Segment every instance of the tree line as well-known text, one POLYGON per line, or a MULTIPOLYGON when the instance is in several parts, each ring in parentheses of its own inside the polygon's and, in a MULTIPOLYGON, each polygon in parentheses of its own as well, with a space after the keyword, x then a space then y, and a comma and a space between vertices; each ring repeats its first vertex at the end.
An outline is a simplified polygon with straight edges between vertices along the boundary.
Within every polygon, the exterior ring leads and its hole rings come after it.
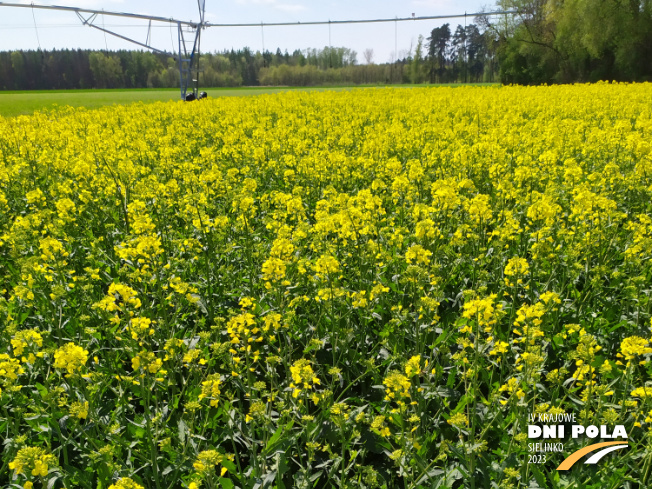
MULTIPOLYGON (((270 85, 304 86, 338 84, 387 84, 470 81, 493 81, 498 72, 493 55, 487 48, 485 38, 476 25, 460 27, 451 35, 448 24, 442 28, 434 29, 427 41, 420 35, 418 43, 389 63, 373 63, 373 49, 364 51, 365 64, 359 64, 357 52, 345 47, 333 47, 288 51, 254 51, 249 48, 202 54, 200 58, 200 85, 208 87, 228 87, 270 85)), ((163 88, 179 86, 178 64, 173 57, 162 54, 136 50, 102 51, 62 49, 0 52, 0 90, 64 89, 113 88, 163 88)))
POLYGON ((495 41, 498 48, 501 79, 503 83, 530 84, 582 82, 592 82, 600 80, 633 81, 652 81, 652 0, 497 0, 498 7, 503 10, 517 10, 518 14, 505 16, 483 24, 495 41))

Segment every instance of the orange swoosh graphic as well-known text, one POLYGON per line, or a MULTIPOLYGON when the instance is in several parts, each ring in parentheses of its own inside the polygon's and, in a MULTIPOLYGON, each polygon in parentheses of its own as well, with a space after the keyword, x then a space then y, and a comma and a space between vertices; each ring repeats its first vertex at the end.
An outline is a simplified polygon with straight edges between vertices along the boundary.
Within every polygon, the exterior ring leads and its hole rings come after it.
POLYGON ((585 455, 598 449, 601 448, 614 445, 627 445, 629 442, 604 442, 590 445, 578 450, 570 455, 558 466, 556 470, 568 470, 581 458, 585 455))

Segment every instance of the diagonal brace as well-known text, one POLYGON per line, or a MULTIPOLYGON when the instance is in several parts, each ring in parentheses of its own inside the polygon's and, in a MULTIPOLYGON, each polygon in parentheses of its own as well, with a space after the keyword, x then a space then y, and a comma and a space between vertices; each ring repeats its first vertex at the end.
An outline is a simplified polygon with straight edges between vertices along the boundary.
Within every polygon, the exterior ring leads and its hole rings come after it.
POLYGON ((97 25, 93 23, 96 19, 98 14, 94 13, 87 18, 84 18, 79 12, 75 12, 83 24, 111 35, 127 41, 134 43, 143 47, 162 54, 169 55, 170 53, 156 48, 146 43, 143 43, 131 38, 97 25))

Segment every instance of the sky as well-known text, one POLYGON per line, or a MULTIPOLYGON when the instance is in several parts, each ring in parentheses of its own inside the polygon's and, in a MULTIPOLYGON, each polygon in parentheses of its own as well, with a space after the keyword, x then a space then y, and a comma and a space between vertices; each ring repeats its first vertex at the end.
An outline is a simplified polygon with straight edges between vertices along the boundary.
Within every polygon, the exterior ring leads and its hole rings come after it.
MULTIPOLYGON (((359 64, 365 62, 364 50, 373 50, 372 62, 381 63, 391 61, 397 56, 402 57, 415 48, 420 34, 427 38, 432 29, 448 21, 453 32, 458 24, 464 24, 465 18, 453 19, 364 24, 275 27, 211 27, 202 32, 201 52, 211 52, 248 47, 255 51, 269 50, 275 52, 277 48, 292 53, 295 49, 322 48, 326 46, 345 47, 355 50, 359 64)), ((474 13, 484 10, 496 10, 494 0, 407 0, 401 1, 379 0, 327 0, 323 1, 293 0, 206 0, 206 21, 216 23, 298 22, 361 19, 396 18, 474 13)), ((0 50, 56 49, 73 48, 118 50, 123 49, 140 49, 135 45, 83 25, 75 13, 25 8, 0 7, 0 50)), ((60 0, 52 2, 34 0, 34 4, 68 6, 100 10, 145 14, 190 21, 198 20, 197 0, 126 1, 122 0, 60 0)), ((145 43, 148 37, 148 21, 99 16, 94 23, 145 43)), ((151 31, 150 45, 165 51, 176 50, 176 29, 167 24, 153 22, 151 31)), ((32 4, 32 0, 13 0, 14 3, 32 4)), ((472 23, 474 18, 468 17, 467 22, 472 23)))

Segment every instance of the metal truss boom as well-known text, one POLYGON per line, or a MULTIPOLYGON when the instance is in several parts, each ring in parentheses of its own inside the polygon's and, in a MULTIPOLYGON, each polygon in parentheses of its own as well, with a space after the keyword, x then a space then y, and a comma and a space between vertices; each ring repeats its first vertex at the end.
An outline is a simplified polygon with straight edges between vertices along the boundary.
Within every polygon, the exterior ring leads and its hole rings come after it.
MULTIPOLYGON (((468 17, 481 17, 499 15, 518 14, 519 10, 514 10, 468 13, 446 15, 372 19, 313 21, 300 22, 252 23, 208 23, 204 21, 204 14, 200 13, 200 22, 184 21, 163 17, 138 14, 63 6, 0 2, 0 6, 36 9, 43 9, 69 11, 81 13, 122 17, 170 23, 194 28, 203 27, 252 27, 291 26, 314 25, 343 24, 372 23, 400 22, 411 21, 440 20, 468 17)), ((198 0, 198 7, 202 13, 205 8, 205 1, 198 0)))
POLYGON ((163 17, 129 13, 111 11, 87 9, 75 7, 50 5, 0 2, 0 7, 10 7, 34 9, 56 10, 99 15, 103 15, 155 21, 177 24, 181 23, 183 25, 193 27, 197 27, 198 23, 190 21, 182 21, 163 17))
MULTIPOLYGON (((290 26, 313 25, 344 24, 393 22, 439 20, 468 17, 479 17, 499 15, 518 14, 518 10, 466 13, 446 15, 372 19, 313 21, 300 22, 252 23, 210 23, 204 22, 204 14, 200 14, 201 22, 185 21, 177 20, 173 18, 111 11, 87 9, 75 7, 18 3, 0 2, 0 6, 36 9, 43 9, 69 11, 81 13, 122 17, 170 23, 196 28, 200 26, 205 27, 245 27, 290 26)), ((198 6, 203 13, 205 6, 205 1, 198 0, 198 6)))
POLYGON ((159 49, 152 46, 148 44, 149 40, 149 32, 148 37, 144 43, 138 41, 105 28, 94 24, 94 22, 98 14, 92 14, 89 18, 84 18, 78 11, 76 13, 83 25, 86 25, 93 28, 130 42, 141 46, 156 52, 163 54, 169 55, 170 53, 159 49))
POLYGON ((499 15, 517 14, 521 12, 515 10, 510 10, 506 11, 498 11, 456 14, 432 16, 427 16, 396 18, 366 19, 348 20, 311 21, 303 22, 251 23, 206 23, 204 27, 254 27, 293 26, 322 25, 351 24, 374 23, 404 22, 409 21, 441 20, 458 18, 473 17, 483 17, 499 15))

